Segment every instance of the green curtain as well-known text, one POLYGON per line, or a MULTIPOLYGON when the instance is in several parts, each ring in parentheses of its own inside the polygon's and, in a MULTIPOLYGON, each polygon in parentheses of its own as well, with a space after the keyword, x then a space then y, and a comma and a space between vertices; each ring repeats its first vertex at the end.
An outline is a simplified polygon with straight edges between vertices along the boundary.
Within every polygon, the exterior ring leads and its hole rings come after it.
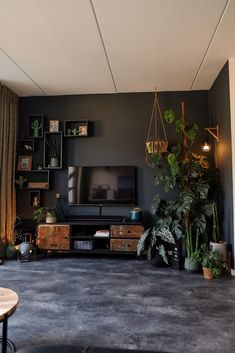
POLYGON ((0 174, 1 177, 0 182, 0 256, 4 256, 1 252, 3 251, 3 245, 10 243, 13 237, 13 233, 16 214, 15 176, 16 152, 17 129, 18 121, 18 97, 8 88, 0 84, 0 174))

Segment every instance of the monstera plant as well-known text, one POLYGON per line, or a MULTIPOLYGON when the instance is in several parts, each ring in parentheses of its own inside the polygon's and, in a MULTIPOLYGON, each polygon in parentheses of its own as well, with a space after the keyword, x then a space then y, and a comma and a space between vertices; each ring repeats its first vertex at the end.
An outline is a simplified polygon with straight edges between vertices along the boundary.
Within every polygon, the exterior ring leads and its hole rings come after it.
POLYGON ((156 185, 162 185, 166 193, 172 189, 174 196, 172 199, 164 200, 158 195, 154 196, 152 209, 156 217, 156 228, 165 227, 175 239, 181 237, 185 237, 186 253, 186 257, 190 260, 194 252, 198 250, 204 238, 207 234, 208 226, 208 204, 210 204, 210 181, 214 173, 205 155, 195 153, 193 150, 193 144, 198 133, 198 127, 195 123, 190 125, 186 123, 184 111, 184 104, 182 101, 182 116, 176 119, 173 110, 165 111, 164 116, 165 120, 170 124, 175 124, 176 131, 179 135, 178 142, 166 153, 156 153, 151 156, 151 167, 155 169, 155 181, 156 185))

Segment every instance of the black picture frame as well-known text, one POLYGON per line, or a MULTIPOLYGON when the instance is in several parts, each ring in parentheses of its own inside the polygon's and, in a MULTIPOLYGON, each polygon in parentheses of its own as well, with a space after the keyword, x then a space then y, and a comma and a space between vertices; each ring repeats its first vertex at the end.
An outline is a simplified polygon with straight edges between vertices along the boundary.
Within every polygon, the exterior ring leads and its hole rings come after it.
POLYGON ((29 206, 35 208, 37 208, 41 206, 41 191, 39 190, 30 190, 29 193, 29 206))

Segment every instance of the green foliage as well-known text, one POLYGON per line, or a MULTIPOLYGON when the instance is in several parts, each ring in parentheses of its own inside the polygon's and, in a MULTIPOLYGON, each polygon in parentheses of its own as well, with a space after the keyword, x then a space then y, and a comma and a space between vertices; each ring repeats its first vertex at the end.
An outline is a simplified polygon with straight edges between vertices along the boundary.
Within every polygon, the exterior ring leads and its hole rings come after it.
POLYGON ((55 208, 43 207, 38 207, 33 213, 33 218, 36 222, 38 224, 44 221, 47 214, 54 215, 55 217, 56 213, 55 208))
MULTIPOLYGON (((152 212, 156 217, 156 228, 159 234, 159 227, 165 228, 175 237, 186 237, 186 244, 187 256, 190 257, 197 251, 198 251, 203 240, 208 237, 208 233, 210 229, 209 224, 212 220, 215 225, 213 229, 214 238, 218 232, 218 216, 210 200, 211 185, 215 179, 215 172, 210 168, 209 163, 205 155, 194 153, 192 149, 199 130, 196 124, 187 125, 183 117, 176 119, 173 110, 167 110, 164 114, 165 119, 169 124, 175 123, 176 131, 179 135, 178 142, 172 147, 170 152, 155 155, 151 165, 155 170, 155 184, 163 186, 165 192, 174 191, 174 198, 167 201, 161 199, 159 195, 155 195, 151 208, 152 212)), ((216 189, 216 182, 213 187, 216 189)))
POLYGON ((195 252, 192 256, 192 260, 196 263, 201 263, 202 266, 207 268, 211 270, 214 277, 217 278, 221 277, 222 273, 222 269, 223 263, 221 257, 221 255, 217 252, 212 250, 212 247, 211 247, 204 243, 205 244, 202 244, 199 250, 195 252))
POLYGON ((192 143, 193 143, 195 139, 198 134, 198 130, 199 130, 197 125, 195 124, 191 125, 187 125, 184 130, 184 132, 186 136, 192 145, 192 143))
POLYGON ((165 110, 164 113, 164 118, 167 122, 171 124, 175 119, 175 116, 173 111, 171 110, 165 110))
POLYGON ((147 253, 147 258, 150 260, 156 252, 157 251, 158 251, 163 260, 166 264, 169 264, 167 254, 167 252, 165 248, 165 243, 175 244, 175 240, 173 235, 167 225, 160 224, 158 225, 148 229, 144 232, 139 240, 137 247, 137 256, 140 257, 143 253, 147 253))

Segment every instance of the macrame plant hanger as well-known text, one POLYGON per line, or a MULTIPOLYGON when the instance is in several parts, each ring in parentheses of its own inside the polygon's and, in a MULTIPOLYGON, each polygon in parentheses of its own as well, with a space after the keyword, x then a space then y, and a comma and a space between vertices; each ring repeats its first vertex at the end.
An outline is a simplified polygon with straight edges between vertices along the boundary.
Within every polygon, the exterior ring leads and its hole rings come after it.
POLYGON ((147 139, 145 143, 145 158, 146 162, 148 165, 152 165, 152 163, 157 155, 167 152, 168 145, 168 141, 165 128, 161 111, 157 96, 157 91, 155 91, 154 100, 152 111, 149 124, 147 139), (161 123, 163 133, 164 137, 162 138, 161 139, 158 133, 158 116, 161 123))

